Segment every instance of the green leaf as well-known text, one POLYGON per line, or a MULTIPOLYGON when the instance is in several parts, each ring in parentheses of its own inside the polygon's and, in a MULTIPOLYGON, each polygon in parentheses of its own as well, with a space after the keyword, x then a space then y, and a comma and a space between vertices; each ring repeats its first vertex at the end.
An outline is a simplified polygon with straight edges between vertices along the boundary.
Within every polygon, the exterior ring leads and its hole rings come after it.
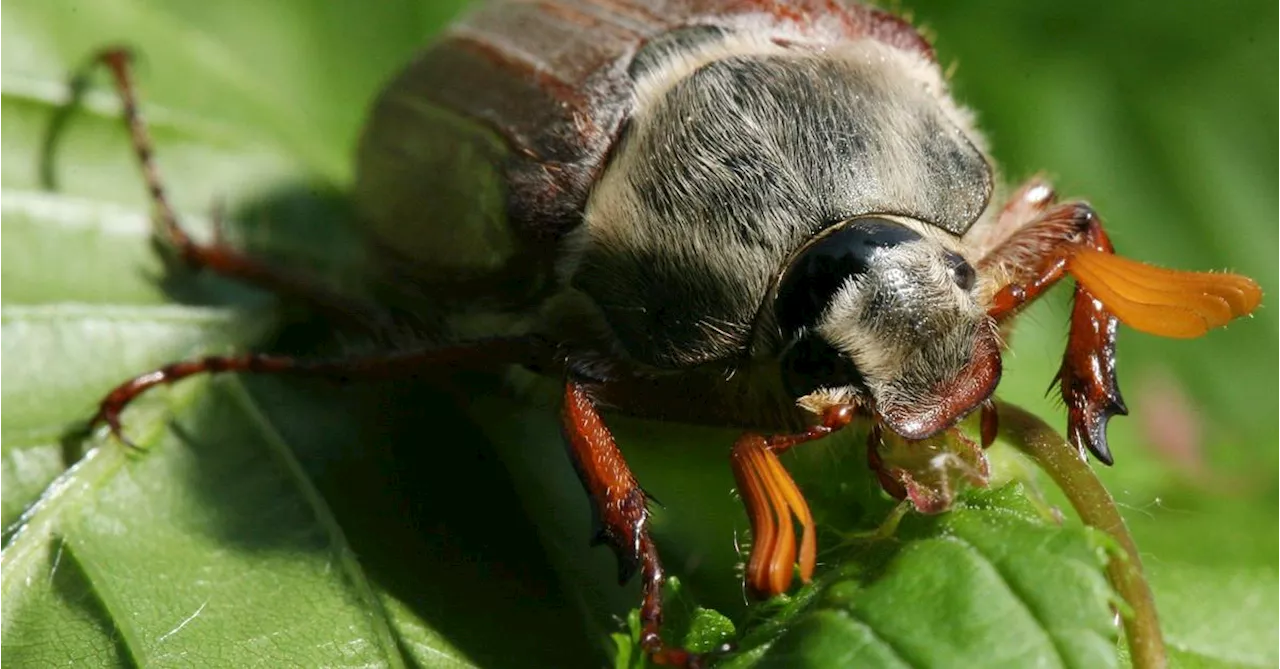
POLYGON ((342 654, 364 664, 400 659, 388 621, 334 520, 279 438, 242 393, 225 384, 220 393, 201 395, 200 420, 182 427, 191 443, 170 429, 138 444, 155 452, 131 462, 126 450, 110 443, 96 449, 60 479, 31 511, 6 551, 3 593, 17 612, 5 643, 27 662, 50 662, 60 655, 70 662, 78 651, 72 644, 43 642, 42 633, 58 631, 21 618, 29 601, 54 594, 30 583, 53 584, 62 559, 74 562, 79 573, 73 590, 78 597, 96 599, 129 656, 140 666, 164 662, 166 658, 185 657, 198 664, 216 664, 229 656, 220 639, 241 639, 239 653, 256 655, 259 663, 290 656, 314 664, 342 654), (201 489, 206 486, 235 491, 243 525, 220 529, 220 514, 207 508, 201 489), (228 535, 251 549, 225 550, 228 535), (217 450, 208 458, 199 445, 217 450), (327 613, 321 620, 311 614, 318 609, 327 613), (195 485, 173 485, 194 478, 195 485), (296 593, 287 603, 281 593, 296 593))
MULTIPOLYGON (((622 629, 639 596, 634 585, 619 587, 609 551, 589 548, 590 514, 560 440, 553 399, 471 379, 447 390, 400 382, 351 387, 269 378, 195 380, 149 394, 126 415, 127 430, 146 450, 136 454, 101 436, 81 442, 74 431, 113 384, 174 359, 260 347, 338 355, 356 346, 309 324, 281 326, 271 297, 210 277, 169 271, 147 242, 149 205, 105 76, 93 76, 80 106, 69 109, 71 77, 97 48, 123 42, 136 48, 143 105, 173 200, 196 234, 205 235, 217 200, 230 212, 232 239, 306 265, 326 265, 348 249, 343 192, 351 180, 351 152, 371 96, 461 2, 394 0, 376 3, 111 1, 75 4, 18 0, 7 3, 1 30, 4 160, 0 183, 3 426, 0 430, 5 545, 0 564, 3 647, 13 665, 153 665, 600 666, 618 638, 618 661, 644 662, 622 629)), ((920 0, 908 3, 937 36, 941 61, 960 62, 955 89, 979 114, 1008 176, 1049 169, 1064 194, 1088 194, 1127 254, 1185 268, 1229 268, 1258 277, 1268 295, 1258 316, 1197 342, 1168 342, 1128 332, 1121 337, 1121 372, 1132 417, 1114 420, 1111 439, 1119 465, 1102 473, 1125 510, 1153 583, 1175 667, 1264 667, 1277 665, 1276 547, 1277 365, 1276 201, 1275 6, 1255 1, 1212 13, 1193 3, 1152 13, 1144 2, 964 4, 920 0)), ((748 606, 736 568, 747 529, 725 458, 733 432, 610 419, 640 479, 657 500, 653 524, 665 563, 685 584, 670 613, 716 640, 731 626, 742 632, 730 666, 857 661, 862 666, 1114 666, 1116 658, 1098 537, 1070 523, 1056 527, 1037 509, 1063 501, 1004 450, 994 450, 994 478, 1028 483, 964 497, 963 509, 935 518, 908 517, 888 541, 852 536, 875 528, 891 509, 863 467, 860 441, 836 440, 786 456, 819 521, 822 550, 818 581, 782 599, 748 606)), ((1061 425, 1061 410, 1042 395, 1061 354, 1065 309, 1058 295, 1022 317, 1000 393, 1061 425)))
POLYGON ((1275 567, 1224 569, 1173 563, 1157 563, 1148 568, 1160 609, 1166 613, 1165 626, 1176 667, 1267 667, 1276 665, 1277 658, 1275 649, 1280 638, 1280 620, 1272 594, 1280 587, 1275 567))
POLYGON ((135 453, 101 434, 85 442, 77 431, 111 386, 176 359, 270 345, 278 322, 268 297, 218 279, 167 268, 150 244, 146 194, 106 76, 95 75, 79 106, 71 106, 73 76, 97 48, 124 42, 140 53, 137 79, 171 197, 196 235, 209 235, 208 215, 218 200, 227 205, 232 239, 304 257, 339 240, 348 157, 367 103, 379 85, 455 7, 401 3, 325 8, 306 3, 161 4, 110 0, 76 7, 17 1, 5 7, 3 53, 3 254, 3 521, 3 651, 16 666, 55 664, 247 666, 571 666, 592 656, 576 610, 563 598, 498 464, 466 448, 483 442, 454 423, 448 396, 411 388, 386 401, 387 385, 348 389, 265 380, 196 379, 149 393, 125 413, 126 433, 144 449, 135 453), (476 483, 496 490, 479 504, 444 505, 466 497, 476 483), (446 426, 425 443, 411 432, 422 421, 446 426), (399 444, 425 445, 407 454, 399 444))
MULTIPOLYGON (((1276 598, 1243 592, 1270 593, 1278 559, 1277 461, 1280 432, 1272 417, 1279 398, 1276 300, 1280 287, 1273 250, 1280 241, 1276 180, 1277 84, 1275 6, 1260 2, 1237 3, 1230 12, 1205 12, 1191 4, 1170 5, 1154 14, 1141 2, 992 3, 975 6, 924 0, 907 4, 935 32, 941 60, 959 64, 953 79, 960 98, 977 110, 1007 174, 1016 178, 1046 169, 1064 194, 1085 196, 1097 207, 1120 251, 1148 262, 1189 269, 1228 269, 1250 275, 1264 286, 1264 304, 1253 317, 1196 341, 1163 340, 1121 329, 1118 368, 1130 415, 1112 420, 1110 432, 1117 465, 1099 472, 1123 510, 1149 573, 1174 666, 1277 666, 1276 598)), ((1043 391, 1057 369, 1067 311, 1061 295, 1021 316, 999 392, 1003 398, 1035 410, 1053 425, 1062 426, 1061 409, 1043 391)), ((1062 499, 1046 490, 1053 504, 1062 499)))
MULTIPOLYGON (((714 610, 695 606, 678 577, 670 577, 664 588, 667 614, 664 623, 664 630, 673 639, 678 639, 680 647, 695 653, 708 653, 717 652, 726 644, 732 643, 736 636, 736 627, 728 617, 714 610)), ((645 667, 648 663, 640 646, 641 623, 639 609, 633 609, 626 617, 626 633, 613 633, 611 637, 616 647, 615 651, 614 666, 618 669, 645 667)))
POLYGON ((937 519, 912 518, 905 523, 891 546, 873 546, 819 583, 810 604, 792 615, 785 630, 756 661, 733 666, 1010 666, 1115 667, 1115 630, 1108 615, 1112 593, 1098 569, 1105 557, 1082 528, 1049 528, 1040 518, 1010 507, 1008 498, 992 506, 959 508, 937 519))
MULTIPOLYGON (((1115 598, 1102 573, 1110 540, 1077 525, 1060 527, 1049 522, 1025 496, 1021 486, 1012 485, 995 492, 969 492, 963 505, 938 517, 909 514, 888 538, 852 536, 842 542, 832 533, 823 536, 825 575, 792 597, 781 597, 756 609, 729 667, 780 666, 899 666, 922 667, 969 666, 1023 666, 1098 667, 1117 666, 1117 632, 1111 610, 1115 598)), ((816 512, 863 507, 868 518, 885 518, 893 507, 873 492, 875 484, 858 455, 859 436, 847 435, 805 447, 788 463, 805 491, 826 490, 826 496, 809 493, 816 512)), ((637 630, 619 644, 624 655, 638 643, 637 630)), ((666 443, 671 433, 646 434, 646 443, 666 443)), ((665 495, 672 488, 654 487, 655 495, 673 504, 665 495)), ((682 507, 695 509, 676 488, 682 507)), ((667 638, 681 638, 674 624, 667 638)), ((716 559, 694 547, 701 559, 716 559)))

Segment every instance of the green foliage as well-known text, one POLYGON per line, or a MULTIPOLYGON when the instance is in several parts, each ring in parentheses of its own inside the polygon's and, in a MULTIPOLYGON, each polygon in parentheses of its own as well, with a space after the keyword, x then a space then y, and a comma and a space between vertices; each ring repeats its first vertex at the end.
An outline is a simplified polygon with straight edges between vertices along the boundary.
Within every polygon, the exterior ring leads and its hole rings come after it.
POLYGON ((1023 503, 1021 491, 1012 488, 989 495, 973 495, 971 502, 939 517, 909 516, 893 538, 866 545, 817 582, 813 592, 779 615, 786 630, 774 640, 756 634, 766 651, 748 645, 743 657, 728 666, 881 666, 890 667, 953 666, 1022 667, 1048 661, 1071 667, 1116 667, 1115 631, 1107 617, 1110 589, 1097 570, 1105 556, 1084 528, 1049 527, 1023 503))
MULTIPOLYGON (((13 665, 144 665, 599 666, 618 645, 620 662, 638 660, 622 622, 638 599, 635 587, 618 588, 612 555, 587 546, 591 517, 563 450, 546 390, 532 385, 520 399, 475 379, 464 396, 406 382, 349 387, 281 379, 203 378, 150 394, 127 414, 127 429, 142 451, 74 433, 101 395, 119 380, 177 358, 263 346, 334 353, 311 325, 280 321, 270 296, 166 268, 148 244, 147 202, 106 77, 94 76, 79 108, 69 109, 71 77, 99 47, 124 41, 140 53, 138 78, 173 198, 192 226, 204 234, 213 202, 224 199, 241 242, 306 264, 343 254, 351 152, 371 96, 457 3, 151 2, 112 0, 75 4, 17 0, 5 6, 3 29, 2 289, 3 417, 0 439, 5 546, 0 571, 4 651, 13 665)), ((1124 252, 1144 260, 1186 268, 1229 268, 1258 277, 1268 295, 1258 316, 1196 342, 1166 342, 1127 331, 1119 363, 1132 416, 1113 422, 1116 468, 1101 472, 1122 505, 1143 553, 1177 666, 1263 667, 1277 664, 1277 402, 1277 263, 1276 9, 1260 2, 1213 10, 1187 3, 1152 12, 1147 3, 950 3, 918 0, 915 17, 935 32, 942 61, 958 61, 957 93, 978 111, 1011 180, 1046 167, 1065 194, 1089 194, 1124 252)), ((618 436, 645 487, 662 502, 654 520, 664 559, 684 584, 670 605, 676 635, 711 646, 736 627, 740 651, 729 666, 1114 666, 1116 638, 1100 567, 1106 548, 1078 524, 1048 522, 1039 498, 1062 504, 1013 454, 995 451, 996 477, 1025 482, 966 496, 959 510, 939 517, 909 517, 890 539, 859 537, 890 513, 850 438, 799 450, 785 459, 809 497, 822 529, 819 579, 785 598, 747 608, 741 594, 734 540, 746 528, 725 459, 731 433, 618 420, 618 436)), ((1061 411, 1042 395, 1060 355, 1066 311, 1060 295, 1024 316, 1000 393, 1061 425, 1061 411)))

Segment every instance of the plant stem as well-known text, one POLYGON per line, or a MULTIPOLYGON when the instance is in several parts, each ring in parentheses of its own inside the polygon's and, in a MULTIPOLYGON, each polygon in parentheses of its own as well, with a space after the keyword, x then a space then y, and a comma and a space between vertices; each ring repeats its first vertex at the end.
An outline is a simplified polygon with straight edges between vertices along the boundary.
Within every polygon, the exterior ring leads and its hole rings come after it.
POLYGON ((1144 576, 1137 547, 1123 520, 1113 499, 1080 452, 1037 416, 1011 404, 998 402, 1000 435, 1034 460, 1046 471, 1064 493, 1086 525, 1102 530, 1114 538, 1124 550, 1125 555, 1115 555, 1108 561, 1107 574, 1114 588, 1130 607, 1131 614, 1123 617, 1124 628, 1134 667, 1138 669, 1163 669, 1167 664, 1166 651, 1151 590, 1144 576))

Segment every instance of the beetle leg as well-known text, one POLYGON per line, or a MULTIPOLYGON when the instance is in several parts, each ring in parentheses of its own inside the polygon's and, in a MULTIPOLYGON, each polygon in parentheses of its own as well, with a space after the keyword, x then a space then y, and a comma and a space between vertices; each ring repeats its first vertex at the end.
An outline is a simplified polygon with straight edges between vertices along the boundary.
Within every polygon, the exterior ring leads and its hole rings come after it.
POLYGON ((549 367, 552 356, 550 348, 534 337, 514 337, 488 340, 452 347, 403 351, 329 360, 302 360, 288 356, 256 353, 228 356, 212 356, 176 362, 137 376, 117 386, 101 400, 98 411, 90 421, 89 428, 106 423, 113 435, 127 445, 134 446, 123 434, 120 417, 124 409, 146 391, 160 385, 168 385, 196 375, 230 372, 316 376, 340 381, 412 378, 456 367, 475 368, 494 365, 521 364, 533 367, 549 367))
POLYGON ((183 229, 168 198, 159 169, 154 157, 154 146, 146 123, 141 114, 130 65, 131 56, 127 49, 116 47, 103 50, 97 58, 111 73, 122 104, 124 121, 130 133, 132 145, 154 208, 158 238, 182 263, 195 270, 205 270, 262 288, 270 292, 302 300, 320 309, 330 316, 365 324, 383 319, 381 311, 371 305, 341 294, 325 286, 318 279, 287 272, 254 259, 223 243, 221 232, 221 206, 215 207, 215 240, 208 244, 197 242, 183 229))
POLYGON ((978 271, 995 278, 1000 287, 993 294, 989 315, 1004 323, 1069 272, 1076 280, 1068 347, 1056 379, 1068 410, 1068 437, 1077 449, 1087 449, 1106 465, 1113 462, 1106 440, 1106 426, 1111 416, 1127 414, 1115 376, 1115 344, 1119 321, 1149 333, 1172 337, 1196 336, 1254 309, 1261 299, 1261 291, 1253 281, 1236 275, 1181 272, 1161 269, 1117 256, 1094 210, 1082 201, 1047 206, 1037 220, 1007 238, 980 261, 978 271))
MULTIPOLYGON (((1056 379, 1068 411, 1068 432, 1071 443, 1078 449, 1086 448, 1107 465, 1113 462, 1106 438, 1106 426, 1111 416, 1128 414, 1115 376, 1115 347, 1118 321, 1082 282, 1076 284, 1067 349, 1056 379)), ((978 271, 990 271, 1007 282, 994 294, 990 314, 999 321, 1007 321, 1026 304, 1034 300, 1066 274, 1070 255, 1085 248, 1113 254, 1111 244, 1092 208, 1082 202, 1056 205, 1046 210, 1038 220, 1009 237, 981 260, 978 271)))
POLYGON ((827 411, 822 424, 810 428, 803 433, 765 437, 754 434, 744 434, 733 446, 731 462, 738 490, 746 507, 752 530, 752 546, 745 573, 745 582, 750 593, 761 598, 781 594, 789 588, 797 563, 803 583, 810 581, 816 565, 816 536, 813 518, 801 491, 783 467, 777 455, 797 445, 823 437, 851 422, 854 416, 852 407, 836 406, 827 411), (798 551, 792 520, 793 515, 802 528, 798 551))
POLYGON ((660 636, 663 614, 662 588, 665 581, 664 571, 648 528, 648 498, 627 465, 610 432, 583 386, 573 380, 566 382, 562 418, 563 429, 575 467, 592 502, 600 527, 594 542, 608 544, 617 556, 620 582, 625 583, 639 570, 643 597, 640 609, 642 647, 656 664, 683 666, 698 666, 700 657, 682 649, 667 646, 660 636))

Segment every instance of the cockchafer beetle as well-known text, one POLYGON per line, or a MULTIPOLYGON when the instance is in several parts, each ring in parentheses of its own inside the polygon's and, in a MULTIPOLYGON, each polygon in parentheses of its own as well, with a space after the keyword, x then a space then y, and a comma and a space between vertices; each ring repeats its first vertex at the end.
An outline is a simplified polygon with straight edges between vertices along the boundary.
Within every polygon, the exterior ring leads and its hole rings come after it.
MULTIPOLYGON (((1001 376, 1002 335, 1021 308, 1069 273, 1076 282, 1067 350, 1058 376, 1072 445, 1110 465, 1106 421, 1125 412, 1114 370, 1117 321, 1165 337, 1193 337, 1256 308, 1262 293, 1243 276, 1167 271, 1116 256, 1096 214, 1084 201, 1059 202, 1050 184, 1036 178, 994 203, 997 177, 971 116, 951 98, 931 47, 907 21, 851 2, 740 0, 559 0, 539 3, 498 0, 454 24, 393 80, 376 102, 359 151, 356 199, 394 294, 394 308, 437 346, 321 363, 254 354, 178 362, 124 383, 107 396, 95 418, 119 436, 121 410, 147 388, 205 372, 299 373, 347 377, 400 375, 438 366, 515 364, 564 380, 563 425, 571 456, 602 523, 601 536, 618 556, 621 578, 642 574, 642 645, 659 663, 688 664, 697 659, 661 639, 663 569, 647 528, 647 496, 629 471, 600 413, 601 405, 641 417, 738 427, 748 431, 732 448, 731 462, 757 537, 745 575, 750 589, 765 596, 787 590, 797 563, 802 580, 812 577, 816 552, 812 520, 800 491, 777 459, 778 453, 864 418, 899 441, 957 434, 956 422, 981 409, 983 445, 995 436, 990 399, 1001 376)), ((386 315, 221 245, 196 243, 183 232, 165 198, 122 51, 105 54, 125 102, 125 115, 158 212, 159 233, 188 264, 306 298, 319 307, 364 319, 386 315)), ((903 487, 882 476, 886 489, 902 497, 903 487)))

